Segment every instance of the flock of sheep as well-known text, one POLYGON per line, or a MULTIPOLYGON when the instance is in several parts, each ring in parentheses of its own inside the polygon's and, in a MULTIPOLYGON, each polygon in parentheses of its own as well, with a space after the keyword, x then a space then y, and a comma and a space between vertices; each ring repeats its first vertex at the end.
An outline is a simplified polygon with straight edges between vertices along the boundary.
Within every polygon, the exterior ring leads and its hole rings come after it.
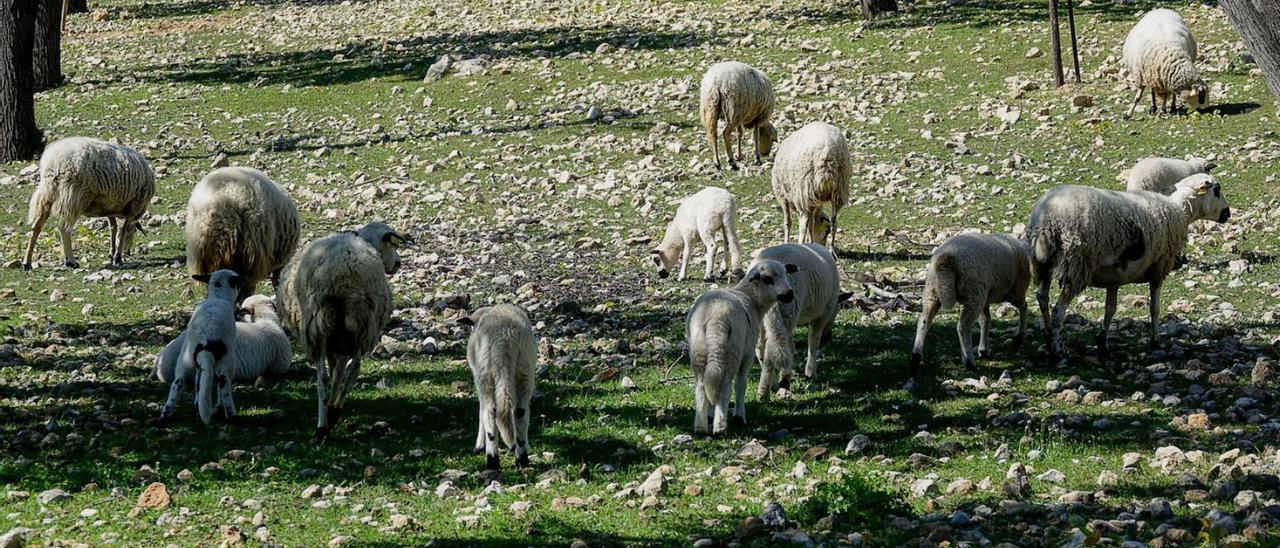
MULTIPOLYGON (((365 356, 378 344, 395 305, 387 278, 400 268, 399 248, 412 240, 379 221, 299 246, 301 220, 289 192, 258 170, 229 166, 209 172, 192 191, 186 212, 186 263, 193 278, 208 285, 208 297, 194 310, 186 331, 167 345, 156 360, 156 376, 171 385, 159 419, 169 420, 186 386, 194 383, 196 408, 203 423, 236 416, 231 386, 289 370, 292 359, 291 332, 316 370, 317 440, 323 440, 337 423, 365 356), (256 294, 259 283, 269 278, 276 290, 274 298, 256 294)), ((744 272, 736 225, 737 200, 727 189, 708 187, 682 201, 650 259, 659 276, 685 279, 694 244, 705 245, 705 280, 730 275, 740 280, 733 286, 705 291, 693 304, 685 320, 688 350, 695 377, 695 432, 721 434, 731 422, 745 423, 746 378, 755 360, 763 365, 757 396, 763 401, 792 382, 795 328, 809 327, 805 376, 816 376, 820 346, 829 340, 842 293, 835 251, 839 211, 847 201, 853 168, 848 144, 840 128, 812 121, 780 142, 772 169, 772 190, 784 215, 783 240, 790 241, 792 218, 797 218, 796 242, 761 249, 744 272), (721 234, 725 245, 718 274, 715 268, 721 234)), ((975 367, 971 333, 975 319, 981 326, 977 356, 988 353, 989 306, 1009 302, 1021 312, 1015 346, 1026 337, 1026 289, 1034 283, 1052 363, 1061 355, 1060 332, 1066 308, 1087 286, 1107 289, 1106 310, 1098 347, 1104 351, 1120 285, 1149 284, 1152 338, 1158 324, 1159 290, 1166 276, 1183 262, 1188 225, 1197 220, 1227 221, 1230 211, 1207 161, 1150 158, 1134 166, 1125 192, 1070 185, 1050 189, 1034 206, 1025 237, 965 233, 946 240, 931 255, 910 364, 914 375, 922 363, 925 338, 936 313, 961 304, 958 332, 964 364, 975 367), (1057 304, 1050 309, 1050 288, 1055 279, 1060 291, 1057 304)), ((145 157, 126 146, 79 136, 50 144, 40 160, 40 182, 31 199, 28 218, 32 231, 23 266, 30 270, 37 238, 49 216, 58 216, 64 264, 77 269, 70 233, 80 216, 107 216, 112 229, 111 261, 120 265, 155 191, 155 175, 145 157)), ((527 465, 537 346, 530 319, 520 306, 502 304, 478 309, 461 321, 474 326, 466 349, 480 407, 475 450, 486 452, 488 469, 498 469, 499 441, 515 452, 518 466, 527 465)), ((751 131, 757 164, 770 154, 778 134, 771 121, 776 102, 770 79, 760 71, 737 61, 712 65, 701 81, 700 118, 719 168, 721 139, 731 169, 742 159, 743 132, 751 131)), ((1195 95, 1183 105, 1203 105, 1207 88, 1195 67, 1195 43, 1180 16, 1162 8, 1145 15, 1125 40, 1124 57, 1141 99, 1146 88, 1172 112, 1179 92, 1195 95)))

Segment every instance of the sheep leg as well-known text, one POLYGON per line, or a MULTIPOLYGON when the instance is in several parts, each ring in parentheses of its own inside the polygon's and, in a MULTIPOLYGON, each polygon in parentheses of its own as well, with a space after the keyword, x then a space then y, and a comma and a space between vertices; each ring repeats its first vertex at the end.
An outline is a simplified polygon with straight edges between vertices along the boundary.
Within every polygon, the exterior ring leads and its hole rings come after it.
POLYGON ((1149 345, 1153 348, 1159 347, 1158 336, 1158 330, 1160 326, 1160 290, 1162 285, 1162 281, 1154 281, 1149 284, 1149 312, 1150 318, 1149 345))
MULTIPOLYGON (((717 390, 715 394, 708 394, 714 398, 714 417, 712 427, 712 435, 720 435, 727 431, 729 415, 729 407, 734 377, 729 371, 721 371, 717 384, 717 390)), ((729 365, 726 362, 722 367, 729 365)))
POLYGON ((983 306, 980 312, 979 319, 979 325, 980 331, 979 335, 978 358, 987 360, 990 356, 988 337, 989 333, 990 313, 989 306, 983 306))
POLYGON ((185 382, 185 376, 180 365, 175 372, 174 379, 170 384, 170 389, 164 405, 162 408, 159 419, 162 423, 166 421, 171 417, 174 410, 184 388, 185 382))
POLYGON ((328 419, 326 402, 328 398, 328 378, 326 368, 326 355, 322 351, 310 357, 316 371, 317 419, 317 425, 314 436, 315 441, 320 442, 327 438, 331 428, 328 419))
POLYGON ((981 307, 981 303, 972 301, 964 304, 957 326, 957 331, 959 338, 962 353, 962 357, 965 367, 971 371, 977 369, 972 342, 972 328, 975 321, 980 314, 981 307))
POLYGON ((1056 340, 1054 335, 1053 322, 1050 307, 1050 303, 1049 292, 1051 287, 1052 277, 1046 274, 1042 279, 1037 280, 1036 297, 1043 321, 1043 328, 1046 341, 1046 350, 1050 364, 1056 363, 1057 359, 1057 353, 1056 340))
POLYGON ((531 418, 531 409, 532 389, 528 388, 516 410, 517 446, 517 466, 524 468, 529 466, 529 440, 528 431, 531 418))
POLYGON ((707 137, 713 151, 717 170, 722 169, 719 153, 718 130, 717 131, 718 119, 714 117, 706 127, 707 137))
POLYGON ((225 419, 230 420, 237 415, 235 404, 233 400, 231 379, 227 375, 226 371, 219 371, 216 376, 216 380, 218 389, 218 404, 224 414, 225 419))
POLYGON ((120 234, 117 222, 114 217, 107 217, 110 231, 110 257, 114 266, 118 264, 117 260, 120 241, 120 234))
POLYGON ((784 204, 783 208, 784 216, 784 235, 783 242, 786 243, 790 241, 790 229, 792 222, 792 210, 790 206, 784 204))
POLYGON ((1109 333, 1113 318, 1117 308, 1118 292, 1118 287, 1106 287, 1105 305, 1102 329, 1097 338, 1097 349, 1100 356, 1105 357, 1110 354, 1109 341, 1109 333))
POLYGON ((730 169, 737 170, 738 168, 733 155, 732 134, 734 129, 731 124, 726 123, 726 126, 723 131, 722 135, 726 150, 726 156, 727 156, 730 169))
POLYGON ((1025 340, 1026 331, 1028 316, 1028 306, 1024 295, 1020 295, 1018 299, 1013 304, 1019 312, 1019 320, 1018 331, 1012 342, 1011 347, 1015 351, 1020 349, 1025 340))
POLYGON ((1062 333, 1066 310, 1074 299, 1082 290, 1071 286, 1061 286, 1058 300, 1053 309, 1053 339, 1055 346, 1053 355, 1058 355, 1061 351, 1061 343, 1062 333))
POLYGON ((915 339, 909 365, 909 372, 913 378, 917 376, 921 367, 924 345, 933 320, 941 308, 941 302, 929 292, 922 301, 922 311, 918 319, 915 339))
POLYGON ((1170 104, 1169 113, 1173 114, 1177 113, 1177 93, 1171 93, 1169 97, 1170 104))
POLYGON ((1158 112, 1157 103, 1157 95, 1154 89, 1152 89, 1150 94, 1151 96, 1151 106, 1149 110, 1149 114, 1155 114, 1158 112))
POLYGON ((1133 113, 1136 109, 1136 108, 1140 103, 1144 95, 1144 88, 1138 85, 1137 94, 1130 108, 1126 114, 1126 118, 1132 117, 1133 113))
POLYGON ((757 344, 756 355, 761 364, 761 375, 757 389, 757 396, 762 401, 768 401, 774 388, 776 372, 776 367, 772 364, 771 347, 771 335, 768 330, 770 329, 766 318, 765 332, 758 340, 757 344))
POLYGON ((836 239, 838 228, 838 214, 841 208, 833 203, 832 206, 832 210, 830 218, 830 246, 829 248, 833 257, 836 257, 837 253, 836 243, 836 239))
POLYGON ((743 127, 739 126, 737 130, 737 149, 736 154, 739 160, 743 160, 742 148, 743 134, 743 127))
POLYGON ((812 238, 811 233, 811 228, 810 224, 814 219, 811 211, 797 210, 799 218, 797 229, 797 242, 803 244, 810 243, 812 238))
POLYGON ((686 235, 683 237, 684 241, 684 245, 681 254, 680 270, 677 281, 682 281, 686 279, 688 263, 691 257, 692 247, 692 240, 690 236, 686 235))
POLYGON ((72 231, 75 226, 75 219, 63 219, 58 228, 64 257, 64 265, 73 269, 80 269, 80 265, 74 257, 72 243, 72 231))
POLYGON ((481 415, 486 435, 485 440, 486 470, 500 470, 499 448, 496 437, 496 407, 493 402, 489 402, 488 406, 482 410, 481 415))
POLYGON ((478 424, 478 430, 475 444, 472 453, 479 454, 485 452, 485 435, 486 437, 484 416, 486 405, 486 397, 483 392, 477 389, 477 397, 479 401, 478 424))
POLYGON ((736 221, 732 212, 725 214, 722 228, 725 236, 728 259, 735 277, 740 278, 744 275, 741 264, 741 247, 736 234, 736 221))
POLYGON ((824 335, 828 333, 830 318, 823 317, 816 320, 809 325, 808 344, 805 369, 805 376, 810 379, 816 378, 818 362, 819 351, 824 335))
POLYGON ((739 364, 737 370, 735 386, 735 407, 733 417, 733 423, 738 426, 746 426, 746 414, 745 403, 748 381, 748 375, 753 357, 749 354, 745 354, 739 364))
POLYGON ((704 243, 706 256, 705 257, 706 262, 705 266, 704 281, 710 282, 714 280, 713 273, 714 263, 714 259, 717 252, 717 246, 715 236, 709 237, 705 235, 702 238, 704 243))
POLYGON ((32 230, 23 265, 24 270, 31 270, 35 246, 43 227, 49 216, 48 208, 43 208, 38 212, 38 216, 32 226, 32 230))
POLYGON ((695 434, 708 434, 710 430, 708 423, 709 410, 707 404, 707 398, 704 389, 703 375, 696 374, 695 385, 694 390, 695 394, 695 407, 694 430, 695 434))

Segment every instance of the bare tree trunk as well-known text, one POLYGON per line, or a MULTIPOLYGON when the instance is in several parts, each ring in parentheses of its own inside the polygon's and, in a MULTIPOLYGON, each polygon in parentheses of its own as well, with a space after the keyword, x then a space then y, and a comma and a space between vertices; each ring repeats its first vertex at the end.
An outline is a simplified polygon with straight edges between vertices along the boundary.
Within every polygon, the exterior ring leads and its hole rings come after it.
POLYGON ((64 80, 61 68, 61 46, 62 10, 63 0, 36 0, 36 16, 33 47, 33 86, 35 91, 42 91, 58 87, 64 80))
POLYGON ((37 0, 0 0, 0 163, 4 163, 32 158, 39 152, 42 146, 42 137, 36 123, 34 109, 34 96, 32 84, 32 51, 37 0))
POLYGON ((1064 85, 1064 75, 1063 71, 1061 46, 1058 4, 1058 0, 1049 0, 1050 15, 1050 30, 1051 52, 1056 86, 1060 87, 1064 85))
POLYGON ((87 0, 67 0, 69 13, 88 13, 89 11, 87 4, 87 0))
POLYGON ((897 0, 861 0, 862 13, 865 19, 869 21, 873 20, 883 14, 898 11, 897 0))
POLYGON ((1081 76, 1080 63, 1078 49, 1077 35, 1074 17, 1074 10, 1073 8, 1074 0, 1067 0, 1068 22, 1071 44, 1073 60, 1073 65, 1075 82, 1078 83, 1082 82, 1081 76))
POLYGON ((1220 4, 1234 27, 1236 28, 1261 69, 1274 95, 1280 98, 1280 3, 1273 0, 1221 0, 1220 4))

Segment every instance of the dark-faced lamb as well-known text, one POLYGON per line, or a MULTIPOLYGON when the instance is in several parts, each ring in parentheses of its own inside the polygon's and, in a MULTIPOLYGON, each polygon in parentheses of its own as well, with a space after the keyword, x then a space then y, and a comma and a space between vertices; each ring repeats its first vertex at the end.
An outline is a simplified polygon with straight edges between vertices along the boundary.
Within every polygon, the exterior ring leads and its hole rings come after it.
POLYGON ((208 284, 208 297, 195 309, 187 328, 176 371, 160 416, 162 422, 167 421, 172 414, 188 378, 196 378, 196 407, 202 422, 209 425, 215 413, 215 402, 229 420, 235 415, 228 353, 236 344, 236 322, 235 301, 243 283, 243 278, 231 270, 220 270, 208 275, 194 275, 195 280, 208 284))
POLYGON ((537 342, 526 312, 520 307, 508 303, 478 309, 461 321, 474 326, 467 344, 467 360, 472 373, 479 405, 479 426, 475 447, 476 452, 483 451, 487 457, 486 469, 495 470, 500 468, 498 445, 499 440, 515 453, 517 466, 526 467, 529 463, 529 440, 528 433, 537 362, 537 342))
POLYGON ((799 326, 808 326, 807 353, 804 375, 811 379, 816 377, 820 346, 830 339, 841 296, 839 274, 835 260, 830 251, 818 244, 784 244, 764 249, 757 254, 756 262, 770 260, 795 267, 796 271, 787 275, 795 297, 789 302, 780 302, 768 311, 764 318, 757 353, 762 365, 762 371, 757 393, 763 401, 779 388, 788 388, 791 384, 795 350, 794 331, 799 326))
POLYGON ((700 239, 706 248, 704 281, 712 281, 714 260, 717 253, 717 236, 723 232, 726 248, 722 274, 730 272, 731 267, 737 276, 741 274, 741 251, 736 232, 736 199, 728 190, 716 187, 708 187, 682 200, 673 219, 668 225, 663 239, 650 253, 650 259, 657 269, 660 278, 667 278, 678 260, 680 267, 677 280, 684 280, 693 246, 700 239))

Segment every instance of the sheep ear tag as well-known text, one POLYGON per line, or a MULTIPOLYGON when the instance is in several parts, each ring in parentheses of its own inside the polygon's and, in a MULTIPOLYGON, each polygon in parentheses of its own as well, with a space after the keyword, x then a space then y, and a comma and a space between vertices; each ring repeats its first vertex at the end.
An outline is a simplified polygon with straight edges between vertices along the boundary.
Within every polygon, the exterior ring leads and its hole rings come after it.
POLYGON ((1203 196, 1207 194, 1209 190, 1209 186, 1201 186, 1196 189, 1195 195, 1198 196, 1203 196))

